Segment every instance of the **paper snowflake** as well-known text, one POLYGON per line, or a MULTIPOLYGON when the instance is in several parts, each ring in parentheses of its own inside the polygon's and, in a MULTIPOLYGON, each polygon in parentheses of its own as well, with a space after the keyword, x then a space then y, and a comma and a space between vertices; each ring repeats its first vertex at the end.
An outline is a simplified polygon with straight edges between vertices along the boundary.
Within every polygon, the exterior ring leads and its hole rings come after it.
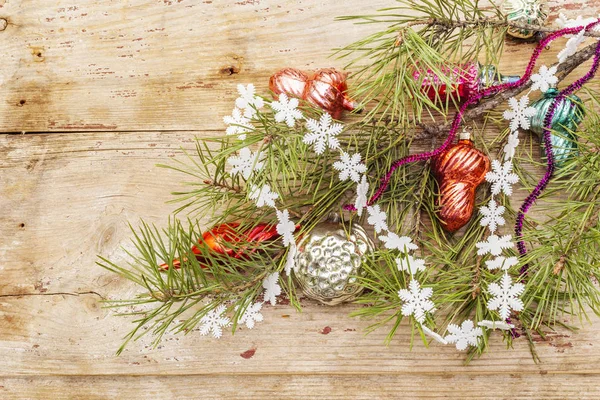
POLYGON ((527 95, 524 95, 518 102, 515 97, 511 97, 508 102, 512 110, 506 110, 503 115, 505 119, 510 120, 510 127, 511 131, 516 131, 520 126, 524 129, 529 129, 530 125, 530 118, 534 116, 537 112, 535 108, 528 106, 529 102, 529 99, 527 95))
POLYGON ((432 288, 420 288, 419 282, 413 279, 409 284, 409 290, 402 289, 398 291, 399 298, 404 302, 401 311, 404 316, 408 316, 413 315, 416 320, 420 323, 425 322, 425 313, 435 311, 434 303, 429 299, 433 293, 432 288))
POLYGON ((405 252, 418 249, 418 246, 412 242, 412 238, 405 236, 399 236, 395 233, 391 232, 388 232, 387 235, 383 235, 379 236, 379 239, 384 242, 384 246, 388 249, 396 249, 405 252))
POLYGON ((249 200, 255 200, 257 207, 262 207, 266 205, 270 207, 275 207, 275 200, 280 196, 276 193, 271 191, 270 185, 266 184, 261 187, 251 185, 249 193, 249 200))
POLYGON ((275 101, 271 103, 271 108, 276 112, 274 117, 277 122, 285 121, 288 127, 294 127, 296 120, 302 119, 303 115, 301 111, 297 109, 299 102, 296 98, 289 99, 285 93, 281 93, 279 97, 279 101, 275 101))
POLYGON ((289 212, 287 209, 283 211, 276 210, 277 218, 279 222, 276 226, 277 233, 282 236, 284 246, 288 246, 295 242, 293 234, 294 234, 296 228, 294 222, 290 221, 289 216, 289 212))
MULTIPOLYGON (((255 322, 263 322, 263 316, 260 312, 263 304, 258 302, 248 306, 242 315, 238 318, 238 323, 245 324, 247 328, 251 329, 255 326, 255 322)), ((237 309, 240 307, 236 307, 236 311, 237 309)))
POLYGON ((475 328, 473 321, 469 320, 465 320, 460 327, 455 324, 449 324, 448 327, 450 334, 445 337, 445 340, 449 343, 456 343, 456 350, 462 351, 466 350, 469 345, 473 346, 477 346, 479 337, 483 335, 483 331, 480 327, 475 328))
POLYGON ((295 243, 291 243, 291 245, 289 246, 287 255, 286 260, 285 269, 285 273, 289 276, 291 272, 295 267, 295 259, 297 252, 297 247, 295 243))
POLYGON ((514 247, 514 243, 511 242, 513 236, 509 235, 505 235, 501 237, 494 234, 489 236, 485 242, 479 242, 475 244, 478 249, 477 254, 480 255, 491 254, 494 256, 499 256, 503 250, 514 247))
POLYGON ((488 329, 492 329, 509 330, 514 328, 515 326, 512 324, 502 321, 498 321, 485 320, 478 322, 478 326, 487 328, 488 329))
POLYGON ((553 87, 558 83, 558 79, 555 75, 557 71, 557 66, 553 66, 549 68, 545 65, 540 67, 540 68, 538 73, 531 76, 531 80, 533 83, 531 87, 531 91, 539 90, 544 93, 548 91, 552 87, 553 87))
POLYGON ((226 135, 238 135, 239 140, 244 140, 246 137, 246 133, 251 132, 254 128, 250 123, 249 119, 242 115, 240 109, 234 108, 231 116, 226 116, 222 118, 224 122, 229 125, 226 129, 226 135))
POLYGON ((380 205, 376 205, 367 207, 367 211, 369 215, 367 222, 374 227, 375 233, 379 233, 383 230, 387 231, 388 227, 386 222, 387 216, 385 212, 381 210, 380 205))
MULTIPOLYGON (((597 21, 597 18, 591 17, 584 18, 580 15, 573 19, 569 19, 564 13, 560 13, 558 18, 556 20, 556 24, 561 28, 572 28, 582 26, 586 26, 593 22, 597 21)), ((596 26, 591 30, 599 31, 600 27, 596 26)), ((573 37, 573 35, 565 35, 565 37, 573 37)))
POLYGON ((241 174, 244 179, 248 180, 254 171, 259 171, 263 168, 265 155, 264 152, 256 153, 258 152, 252 152, 248 147, 242 148, 237 156, 230 156, 227 160, 228 163, 232 165, 231 174, 241 174))
POLYGON ((318 121, 311 119, 307 120, 306 126, 309 131, 304 137, 304 143, 308 145, 314 144, 314 149, 316 154, 323 154, 326 148, 335 149, 339 148, 339 142, 336 136, 342 131, 343 127, 340 123, 332 123, 332 116, 325 112, 318 121))
POLYGON ((585 39, 585 30, 582 30, 581 32, 568 40, 564 49, 557 54, 557 58, 559 59, 559 63, 563 63, 570 57, 576 53, 578 47, 585 39))
POLYGON ((368 201, 368 197, 367 197, 369 189, 369 185, 366 178, 366 175, 363 175, 361 180, 356 189, 357 196, 354 205, 357 211, 358 217, 362 216, 363 208, 367 207, 368 201))
POLYGON ((516 174, 512 173, 512 162, 506 161, 503 165, 497 160, 492 160, 492 170, 486 174, 485 179, 492 184, 491 190, 494 195, 498 195, 502 192, 509 196, 512 195, 512 185, 518 182, 519 178, 516 174))
POLYGON ((425 260, 421 259, 417 259, 410 255, 405 255, 407 256, 401 258, 397 258, 396 261, 397 266, 400 271, 408 271, 411 275, 415 275, 418 272, 424 271, 426 268, 425 264, 425 260))
POLYGON ((505 271, 518 264, 518 257, 509 257, 499 256, 491 260, 486 261, 486 267, 490 270, 495 270, 499 268, 505 271))
POLYGON ((220 305, 215 308, 207 313, 201 318, 199 323, 200 327, 199 330, 201 335, 205 336, 210 333, 212 333, 213 337, 218 338, 222 337, 222 328, 229 326, 230 322, 229 318, 223 315, 226 309, 225 305, 220 305))
POLYGON ((253 118, 256 114, 256 110, 262 108, 264 105, 264 100, 260 97, 255 95, 256 90, 253 84, 248 84, 245 88, 241 83, 237 87, 238 92, 240 96, 236 99, 235 103, 237 108, 244 110, 244 116, 247 118, 253 118))
POLYGON ((279 276, 279 272, 275 272, 270 274, 264 279, 263 284, 263 288, 265 289, 264 294, 264 302, 270 302, 271 305, 275 305, 277 301, 277 296, 279 296, 282 292, 281 288, 278 282, 279 276))
POLYGON ((503 216, 502 216, 505 211, 505 206, 499 206, 494 199, 491 199, 487 206, 481 207, 479 211, 483 216, 480 222, 481 226, 487 226, 492 234, 494 233, 497 227, 505 224, 505 220, 503 216))
POLYGON ((498 310, 500 317, 505 320, 510 317, 511 310, 520 311, 523 309, 524 305, 518 296, 522 294, 525 289, 524 285, 520 283, 512 285, 512 280, 506 272, 501 279, 500 286, 496 283, 491 283, 488 287, 489 292, 493 297, 488 302, 487 306, 489 310, 498 310))
POLYGON ((515 155, 517 146, 519 145, 520 141, 518 135, 519 135, 519 131, 515 131, 508 135, 508 139, 506 144, 503 149, 504 153, 504 161, 509 161, 513 159, 515 155))
POLYGON ((367 168, 361 161, 361 155, 358 153, 356 153, 351 156, 347 153, 342 151, 341 154, 341 161, 338 161, 333 164, 334 168, 339 171, 339 179, 344 181, 350 178, 352 181, 357 183, 360 181, 361 175, 366 172, 367 168))

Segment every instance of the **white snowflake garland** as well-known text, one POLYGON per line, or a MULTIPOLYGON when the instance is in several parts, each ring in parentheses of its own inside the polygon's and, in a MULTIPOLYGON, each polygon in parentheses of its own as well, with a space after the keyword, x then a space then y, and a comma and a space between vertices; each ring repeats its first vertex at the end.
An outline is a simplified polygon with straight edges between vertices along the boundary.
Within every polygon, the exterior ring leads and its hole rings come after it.
POLYGON ((367 211, 369 215, 367 222, 374 227, 375 232, 378 233, 389 230, 386 221, 387 217, 386 213, 382 210, 378 204, 373 206, 368 206, 367 211))
POLYGON ((286 274, 289 276, 290 275, 292 270, 294 270, 295 266, 295 257, 297 253, 297 247, 295 243, 291 243, 289 246, 284 269, 286 274))
POLYGON ((249 196, 249 200, 254 200, 258 208, 266 206, 274 208, 275 206, 275 200, 280 196, 276 193, 271 191, 270 185, 266 184, 261 187, 254 185, 250 185, 249 196))
POLYGON ((544 93, 548 91, 550 88, 555 86, 558 82, 558 77, 555 75, 557 71, 558 66, 551 66, 549 69, 546 65, 540 66, 539 73, 532 75, 530 79, 533 83, 531 87, 531 91, 539 90, 544 93))
POLYGON ((457 350, 462 351, 466 350, 470 344, 470 346, 478 346, 478 338, 483 335, 483 330, 479 327, 476 328, 472 320, 465 320, 460 326, 453 324, 448 324, 448 331, 451 333, 444 338, 449 343, 454 343, 457 350))
POLYGON ((516 174, 512 173, 512 164, 511 160, 507 161, 502 165, 499 160, 492 160, 492 171, 488 172, 485 177, 486 181, 492 183, 491 191, 493 195, 497 195, 502 192, 509 196, 512 195, 512 185, 518 182, 519 178, 516 174))
MULTIPOLYGON (((245 324, 248 329, 253 329, 256 322, 263 322, 263 316, 260 312, 262 308, 263 303, 257 302, 258 303, 251 304, 247 307, 243 314, 239 317, 238 322, 241 324, 245 324)), ((236 311, 238 308, 236 306, 236 311)))
POLYGON ((253 172, 259 171, 263 168, 265 155, 264 152, 257 153, 252 151, 247 147, 240 149, 239 154, 235 156, 230 156, 227 161, 232 167, 231 171, 232 175, 241 174, 245 181, 249 179, 253 172))
POLYGON ((294 242, 294 234, 296 227, 293 221, 290 221, 289 216, 289 212, 287 209, 283 211, 276 210, 277 218, 279 222, 276 226, 276 230, 278 234, 282 236, 284 246, 288 246, 294 242))
POLYGON ((418 249, 418 246, 412 242, 412 238, 405 236, 400 236, 393 232, 387 232, 387 235, 380 235, 379 239, 384 242, 384 246, 388 249, 395 250, 400 250, 401 252, 405 252, 418 249))
POLYGON ((396 259, 396 262, 398 270, 403 271, 409 272, 411 275, 415 275, 419 272, 423 272, 426 268, 425 264, 425 260, 421 259, 417 259, 410 255, 406 255, 405 257, 399 258, 396 259))
POLYGON ((409 289, 402 289, 398 291, 399 298, 404 302, 401 311, 404 316, 413 316, 416 321, 422 324, 425 320, 426 314, 428 312, 433 312, 435 309, 435 305, 430 299, 433 293, 432 288, 421 288, 419 282, 414 279, 412 279, 409 284, 409 289))
POLYGON ((530 120, 537 112, 535 108, 528 106, 529 102, 529 98, 526 94, 518 101, 513 97, 509 99, 509 104, 512 110, 506 110, 503 115, 505 119, 510 120, 510 127, 511 131, 516 131, 520 127, 527 130, 530 126, 530 120))
POLYGON ((339 179, 342 181, 346 181, 348 178, 354 182, 359 183, 362 175, 366 172, 367 168, 361 161, 361 155, 358 153, 356 153, 351 156, 347 153, 341 150, 341 160, 334 163, 333 166, 336 170, 340 171, 339 174, 339 179))
POLYGON ((246 140, 246 133, 251 132, 254 128, 250 123, 250 119, 242 115, 240 109, 234 108, 231 116, 226 116, 222 118, 224 122, 229 125, 226 129, 226 135, 238 135, 238 139, 242 140, 246 140))
POLYGON ((281 122, 285 121, 288 127, 294 127, 296 120, 303 119, 303 115, 301 111, 297 109, 299 102, 296 98, 289 99, 285 93, 281 93, 279 97, 279 101, 275 101, 271 103, 271 108, 276 112, 274 116, 276 122, 281 122))
POLYGON ((525 291, 525 286, 520 283, 512 284, 512 280, 506 272, 501 279, 500 284, 494 283, 489 284, 488 290, 492 297, 488 302, 487 307, 491 310, 498 310, 500 317, 505 320, 510 317, 511 310, 520 311, 523 309, 524 305, 519 296, 525 291))
POLYGON ((481 226, 487 226, 491 233, 495 232, 497 227, 505 224, 505 220, 502 214, 506 211, 504 206, 499 206, 494 199, 491 199, 487 206, 481 207, 479 211, 483 216, 480 222, 481 226))
POLYGON ((263 282, 264 294, 264 301, 269 303, 274 306, 277 302, 277 298, 282 292, 281 288, 278 282, 279 278, 279 272, 274 272, 266 276, 263 282))
POLYGON ((494 329, 505 330, 510 330, 515 328, 514 324, 511 324, 504 321, 499 321, 483 320, 479 322, 478 321, 478 326, 483 327, 494 330, 494 329))
POLYGON ((489 260, 485 262, 486 266, 489 270, 493 270, 500 269, 505 271, 518 264, 518 257, 511 257, 497 256, 495 259, 489 260))
POLYGON ((357 195, 355 201, 354 206, 357 211, 357 214, 359 217, 362 216, 363 210, 367 206, 368 202, 368 197, 369 185, 366 178, 366 175, 363 175, 359 184, 357 185, 356 190, 357 195))
POLYGON ((306 126, 309 132, 306 133, 303 140, 306 145, 314 145, 314 152, 319 155, 324 153, 324 152, 327 147, 333 150, 339 148, 339 142, 336 136, 343 130, 343 126, 338 123, 332 123, 332 119, 331 115, 327 113, 323 113, 319 121, 308 119, 306 123, 306 126))
POLYGON ((485 242, 479 242, 475 245, 478 249, 477 254, 482 255, 490 254, 494 256, 499 256, 504 249, 508 249, 514 247, 514 243, 512 241, 512 235, 508 235, 500 236, 494 234, 489 236, 485 242))
POLYGON ((264 106, 264 100, 260 97, 255 95, 256 90, 253 84, 248 84, 246 87, 240 84, 236 87, 240 96, 236 99, 235 103, 237 108, 244 111, 244 117, 248 118, 252 118, 256 116, 257 110, 264 106))
POLYGON ((208 312, 200 319, 199 326, 200 324, 199 330, 201 335, 205 336, 211 333, 213 337, 219 339, 222 335, 222 328, 229 326, 231 322, 229 318, 223 315, 225 313, 226 309, 225 305, 220 305, 208 312))
POLYGON ((505 145, 503 149, 504 153, 504 161, 510 161, 515 157, 516 149, 520 142, 519 135, 519 131, 514 131, 509 134, 507 139, 507 143, 505 145))

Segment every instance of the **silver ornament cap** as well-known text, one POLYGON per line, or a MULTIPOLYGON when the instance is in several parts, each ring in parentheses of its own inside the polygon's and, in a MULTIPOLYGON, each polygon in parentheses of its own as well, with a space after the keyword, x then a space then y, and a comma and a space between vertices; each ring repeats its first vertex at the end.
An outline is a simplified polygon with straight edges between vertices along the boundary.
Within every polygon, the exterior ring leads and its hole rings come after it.
POLYGON ((363 228, 357 224, 347 227, 340 223, 325 222, 319 224, 298 242, 294 273, 296 283, 307 297, 317 300, 326 305, 335 305, 356 299, 364 288, 356 282, 362 271, 361 265, 366 254, 373 251, 374 247, 373 243, 363 228))

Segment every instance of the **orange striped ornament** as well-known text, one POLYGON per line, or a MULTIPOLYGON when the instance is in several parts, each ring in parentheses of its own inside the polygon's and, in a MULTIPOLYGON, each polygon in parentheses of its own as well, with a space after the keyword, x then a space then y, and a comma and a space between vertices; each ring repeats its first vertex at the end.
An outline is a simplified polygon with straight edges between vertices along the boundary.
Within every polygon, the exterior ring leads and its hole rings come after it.
POLYGON ((440 194, 437 200, 438 215, 444 229, 450 232, 455 232, 469 222, 474 210, 476 188, 485 180, 485 176, 490 170, 490 160, 484 153, 475 148, 469 133, 465 131, 460 136, 458 143, 451 146, 432 161, 432 171, 439 185, 440 194))

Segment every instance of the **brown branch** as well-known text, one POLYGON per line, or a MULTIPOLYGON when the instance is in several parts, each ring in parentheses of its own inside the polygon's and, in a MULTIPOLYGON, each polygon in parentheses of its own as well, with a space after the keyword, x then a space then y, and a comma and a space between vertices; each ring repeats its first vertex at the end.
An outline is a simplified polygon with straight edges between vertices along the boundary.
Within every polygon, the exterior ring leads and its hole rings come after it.
MULTIPOLYGON (((557 29, 543 26, 523 23, 511 22, 505 20, 501 20, 489 18, 484 18, 472 21, 464 21, 458 20, 454 21, 448 20, 441 20, 430 18, 429 19, 417 20, 412 21, 404 25, 399 32, 399 40, 406 28, 419 25, 425 25, 429 27, 437 26, 449 30, 453 30, 458 28, 473 27, 509 28, 522 29, 544 33, 552 33, 557 31, 557 29)), ((588 31, 584 35, 588 37, 600 37, 600 32, 588 31)))
POLYGON ((226 184, 220 183, 218 183, 213 180, 208 180, 208 179, 203 181, 204 184, 229 191, 231 191, 238 194, 242 192, 241 188, 237 187, 234 187, 226 184))
POLYGON ((481 266, 482 256, 477 256, 476 261, 476 265, 473 278, 472 281, 472 286, 473 290, 471 295, 473 300, 474 299, 475 299, 480 295, 481 291, 480 285, 481 271, 481 266))

